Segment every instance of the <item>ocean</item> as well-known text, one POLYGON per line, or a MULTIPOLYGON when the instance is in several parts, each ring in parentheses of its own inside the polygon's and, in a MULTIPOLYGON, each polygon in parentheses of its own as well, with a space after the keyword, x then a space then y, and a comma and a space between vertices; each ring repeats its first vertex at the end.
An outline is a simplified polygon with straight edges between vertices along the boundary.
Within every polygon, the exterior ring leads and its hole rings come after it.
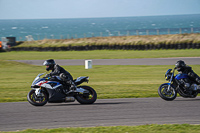
POLYGON ((194 14, 192 15, 175 15, 169 16, 171 15, 161 16, 152 16, 130 17, 121 17, 99 18, 84 18, 62 19, 16 19, 4 20, 0 19, 0 37, 16 37, 16 41, 25 41, 27 38, 27 36, 31 37, 35 40, 42 40, 46 38, 51 39, 66 39, 75 38, 96 37, 115 36, 138 35, 154 35, 169 34, 192 33, 200 33, 200 14, 194 14))

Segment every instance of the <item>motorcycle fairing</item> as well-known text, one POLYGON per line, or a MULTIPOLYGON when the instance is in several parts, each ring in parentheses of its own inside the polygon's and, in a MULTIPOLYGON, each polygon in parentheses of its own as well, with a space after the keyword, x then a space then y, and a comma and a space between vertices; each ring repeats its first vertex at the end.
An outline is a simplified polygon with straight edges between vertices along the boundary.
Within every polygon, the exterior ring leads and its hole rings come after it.
POLYGON ((32 83, 31 87, 32 87, 36 85, 40 82, 42 81, 43 83, 44 79, 40 79, 39 77, 36 77, 34 81, 32 83))
POLYGON ((42 85, 42 87, 45 87, 50 89, 55 89, 63 85, 58 82, 55 82, 55 81, 49 81, 46 83, 42 85), (53 84, 55 84, 53 85, 53 84), (56 85, 54 86, 54 85, 56 85))
POLYGON ((83 77, 79 77, 73 82, 77 85, 78 85, 84 82, 88 82, 89 81, 89 77, 87 77, 81 76, 83 77))
POLYGON ((58 91, 55 89, 47 89, 49 88, 45 89, 48 91, 49 97, 49 102, 63 102, 66 96, 66 95, 60 92, 56 92, 58 91))
POLYGON ((188 75, 186 74, 177 74, 175 77, 175 79, 179 80, 182 79, 188 78, 188 75))
POLYGON ((75 91, 75 92, 84 93, 89 93, 88 90, 85 89, 80 87, 77 87, 75 91))
POLYGON ((32 86, 36 86, 34 85, 38 86, 50 89, 55 89, 63 85, 58 82, 52 81, 46 81, 43 79, 39 80, 41 81, 36 81, 36 82, 32 84, 32 86), (55 86, 50 85, 52 84, 55 84, 55 86))
POLYGON ((172 71, 172 69, 168 69, 166 73, 164 74, 166 75, 172 71))

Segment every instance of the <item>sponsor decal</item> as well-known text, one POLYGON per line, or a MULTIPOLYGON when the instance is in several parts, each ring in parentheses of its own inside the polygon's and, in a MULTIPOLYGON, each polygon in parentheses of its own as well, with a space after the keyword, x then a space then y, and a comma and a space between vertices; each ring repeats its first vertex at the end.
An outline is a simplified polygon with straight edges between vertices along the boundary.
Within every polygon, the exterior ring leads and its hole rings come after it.
POLYGON ((42 82, 37 85, 41 86, 43 84, 47 83, 49 81, 44 81, 46 82, 42 82))

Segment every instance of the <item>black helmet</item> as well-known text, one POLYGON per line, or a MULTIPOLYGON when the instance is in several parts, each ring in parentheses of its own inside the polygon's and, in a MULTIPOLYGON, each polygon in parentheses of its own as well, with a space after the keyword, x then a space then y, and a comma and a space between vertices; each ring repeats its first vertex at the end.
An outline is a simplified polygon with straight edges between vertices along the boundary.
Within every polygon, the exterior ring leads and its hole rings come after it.
POLYGON ((177 71, 183 71, 186 66, 185 62, 181 60, 179 60, 179 62, 178 60, 176 64, 175 64, 177 71))
POLYGON ((47 66, 46 69, 47 71, 52 70, 55 64, 56 64, 54 60, 53 59, 49 59, 45 61, 44 61, 43 65, 47 66))

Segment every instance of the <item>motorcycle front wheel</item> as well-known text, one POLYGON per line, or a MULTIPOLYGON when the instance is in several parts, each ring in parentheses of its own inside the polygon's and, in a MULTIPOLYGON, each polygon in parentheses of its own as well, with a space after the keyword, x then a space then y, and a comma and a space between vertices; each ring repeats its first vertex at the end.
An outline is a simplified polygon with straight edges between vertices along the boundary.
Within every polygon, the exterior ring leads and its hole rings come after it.
POLYGON ((28 102, 33 105, 36 106, 42 106, 46 104, 48 100, 48 94, 44 91, 40 93, 42 93, 40 97, 37 97, 35 93, 35 90, 32 89, 28 94, 27 97, 28 102))
POLYGON ((96 91, 91 87, 87 86, 79 86, 82 88, 89 91, 89 93, 84 93, 82 94, 80 93, 75 96, 78 102, 82 104, 92 104, 96 101, 97 97, 96 91))
POLYGON ((160 85, 160 87, 158 89, 158 93, 161 98, 167 101, 171 101, 175 99, 177 95, 177 93, 175 89, 174 87, 173 89, 172 85, 169 91, 168 88, 168 84, 164 84, 160 85))

